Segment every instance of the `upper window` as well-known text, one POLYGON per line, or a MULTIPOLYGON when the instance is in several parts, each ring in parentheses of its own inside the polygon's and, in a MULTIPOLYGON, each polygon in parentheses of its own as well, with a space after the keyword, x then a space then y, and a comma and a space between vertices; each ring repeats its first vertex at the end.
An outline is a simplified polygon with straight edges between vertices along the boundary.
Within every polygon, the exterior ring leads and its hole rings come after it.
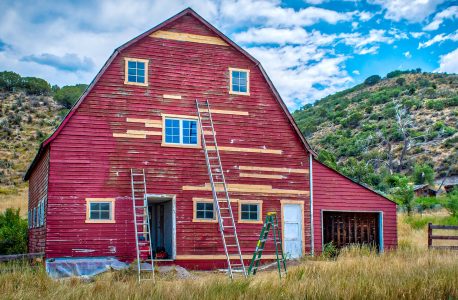
POLYGON ((192 146, 199 146, 199 142, 198 125, 196 119, 184 119, 172 116, 164 116, 164 121, 163 144, 171 145, 192 146))
POLYGON ((114 222, 114 199, 87 199, 87 203, 86 222, 89 223, 102 223, 106 222, 110 223, 114 222))
POLYGON ((148 85, 148 60, 129 58, 125 58, 125 84, 141 85, 144 86, 148 85))
POLYGON ((261 223, 262 221, 261 217, 262 211, 262 201, 240 201, 239 204, 239 222, 248 222, 261 223))
POLYGON ((250 87, 249 82, 249 75, 250 71, 249 70, 241 69, 230 68, 230 93, 232 94, 249 95, 250 91, 249 90, 250 87))

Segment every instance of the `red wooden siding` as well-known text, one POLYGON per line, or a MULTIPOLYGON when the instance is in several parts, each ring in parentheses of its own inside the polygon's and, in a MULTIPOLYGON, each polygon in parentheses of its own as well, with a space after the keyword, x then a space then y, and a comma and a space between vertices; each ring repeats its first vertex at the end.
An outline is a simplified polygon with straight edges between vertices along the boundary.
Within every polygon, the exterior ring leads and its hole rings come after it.
MULTIPOLYGON (((161 136, 148 136, 144 139, 113 137, 113 133, 124 133, 128 130, 160 130, 146 127, 144 123, 126 122, 127 118, 162 120, 160 113, 196 116, 195 99, 204 100, 208 99, 214 109, 249 112, 249 116, 217 114, 213 115, 219 146, 281 150, 282 154, 269 154, 221 151, 222 164, 226 172, 226 179, 229 184, 270 185, 275 189, 309 191, 308 174, 249 171, 248 173, 279 174, 285 176, 282 180, 240 177, 239 166, 248 166, 308 169, 308 154, 257 66, 233 47, 195 43, 145 37, 121 53, 108 68, 51 145, 48 228, 46 257, 114 255, 122 259, 132 260, 135 252, 129 168, 144 168, 147 173, 147 193, 176 195, 176 220, 177 256, 200 255, 224 255, 217 223, 193 223, 193 197, 211 198, 211 191, 183 190, 183 186, 199 186, 209 182, 203 149, 161 147, 161 136), (86 198, 116 198, 115 224, 85 224, 86 198), (124 57, 149 59, 149 87, 141 87, 124 84, 124 57), (250 69, 250 96, 229 95, 229 67, 250 69), (182 95, 182 100, 163 99, 163 94, 182 95)), ((263 217, 267 211, 280 211, 280 200, 295 200, 308 202, 309 196, 296 194, 270 194, 261 190, 257 192, 232 192, 231 198, 246 200, 263 200, 263 217)), ((217 36, 194 17, 187 15, 170 24, 165 30, 213 36, 217 36)), ((237 228, 243 253, 249 255, 253 252, 262 224, 238 224, 237 228)), ((304 214, 306 249, 310 247, 309 205, 305 204, 304 214)), ((266 254, 274 254, 271 245, 266 249, 266 254)), ((232 208, 237 219, 237 202, 232 208)))
MULTIPOLYGON (((41 157, 32 173, 29 179, 29 195, 28 208, 29 212, 33 212, 33 209, 37 207, 40 201, 46 197, 48 188, 49 157, 49 150, 47 150, 41 157)), ((46 231, 46 214, 45 214, 43 226, 33 228, 29 228, 28 234, 29 234, 28 248, 30 253, 40 253, 45 251, 46 231)), ((46 206, 46 200, 45 203, 45 212, 47 211, 46 206)))
POLYGON ((315 160, 313 160, 313 194, 314 216, 314 231, 315 251, 319 254, 322 250, 322 218, 321 214, 323 210, 346 211, 354 211, 383 212, 383 240, 385 249, 391 249, 397 247, 397 237, 396 204, 345 177, 315 160))
MULTIPOLYGON (((162 114, 196 116, 195 100, 209 100, 212 109, 241 112, 245 114, 213 114, 214 123, 219 147, 239 148, 239 152, 219 151, 229 187, 237 185, 238 190, 230 192, 231 198, 242 200, 262 200, 262 219, 268 211, 277 211, 281 222, 281 200, 297 201, 304 204, 304 226, 305 254, 311 250, 309 186, 309 155, 305 144, 286 114, 257 63, 231 45, 183 41, 146 36, 120 50, 97 78, 90 91, 56 133, 44 145, 48 150, 31 169, 30 183, 31 195, 30 206, 41 196, 38 192, 49 174, 46 243, 47 258, 73 256, 115 256, 128 262, 135 256, 135 242, 131 196, 130 168, 146 169, 148 194, 161 194, 174 195, 176 200, 176 254, 180 264, 188 267, 209 268, 225 265, 225 258, 217 223, 193 222, 193 198, 212 199, 211 190, 201 190, 209 181, 203 150, 194 148, 162 147, 162 129, 157 127, 162 122, 162 114), (86 223, 86 198, 115 198, 115 223, 86 223), (124 84, 125 58, 148 59, 148 87, 124 84), (250 70, 250 96, 229 95, 229 67, 250 70), (131 130, 156 132, 142 139, 128 134, 131 130), (245 177, 241 173, 264 175, 282 175, 282 179, 245 177), (244 151, 244 148, 273 151, 277 153, 259 153, 244 151), (304 170, 306 173, 290 172, 290 168, 304 170), (176 99, 162 95, 179 95, 182 99, 176 99), (50 169, 43 167, 43 161, 49 161, 50 169), (243 171, 239 167, 253 167, 243 171), (252 168, 271 168, 258 170, 252 168)), ((396 207, 393 203, 314 161, 314 238, 316 251, 321 252, 321 210, 383 211, 384 248, 396 247, 396 207)), ((181 14, 159 30, 221 38, 191 12, 181 14)), ((250 256, 254 250, 262 224, 237 223, 237 230, 243 254, 250 256)), ((32 230, 31 249, 38 249, 36 244, 43 245, 44 231, 41 239, 32 230)), ((265 255, 274 255, 273 244, 267 243, 265 255)), ((238 220, 238 202, 233 202, 234 219, 238 220)))

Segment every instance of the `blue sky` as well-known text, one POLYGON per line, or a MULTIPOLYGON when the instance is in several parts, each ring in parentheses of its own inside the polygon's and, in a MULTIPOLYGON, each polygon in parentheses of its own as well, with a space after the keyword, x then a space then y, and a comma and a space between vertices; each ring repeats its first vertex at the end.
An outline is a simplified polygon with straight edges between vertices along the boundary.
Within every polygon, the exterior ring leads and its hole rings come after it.
POLYGON ((262 63, 288 106, 292 110, 330 94, 361 82, 367 77, 374 74, 384 75, 395 69, 420 68, 424 71, 458 73, 458 1, 431 0, 312 0, 280 1, 237 0, 121 1, 46 1, 2 0, 0 4, 0 70, 12 70, 24 76, 35 76, 44 78, 53 84, 63 85, 90 82, 115 48, 187 7, 191 7, 253 55, 262 63))

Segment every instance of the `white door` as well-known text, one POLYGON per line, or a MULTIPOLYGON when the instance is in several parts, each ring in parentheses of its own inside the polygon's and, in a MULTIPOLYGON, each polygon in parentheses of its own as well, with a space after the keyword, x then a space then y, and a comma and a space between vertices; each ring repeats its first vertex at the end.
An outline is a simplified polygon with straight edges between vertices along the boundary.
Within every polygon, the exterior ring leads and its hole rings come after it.
POLYGON ((302 256, 302 219, 302 209, 300 204, 283 204, 283 224, 284 250, 287 258, 298 258, 302 256))

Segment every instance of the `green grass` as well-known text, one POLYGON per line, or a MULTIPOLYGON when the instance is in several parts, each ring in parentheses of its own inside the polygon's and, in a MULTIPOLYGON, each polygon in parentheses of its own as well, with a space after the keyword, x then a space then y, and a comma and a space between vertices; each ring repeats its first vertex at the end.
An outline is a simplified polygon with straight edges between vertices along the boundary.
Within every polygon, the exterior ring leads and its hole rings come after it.
POLYGON ((172 274, 157 274, 156 284, 149 281, 137 283, 135 272, 129 270, 108 272, 97 276, 89 282, 74 278, 63 280, 51 280, 41 265, 30 266, 24 263, 12 263, 0 265, 0 281, 1 299, 203 299, 352 299, 458 299, 458 251, 428 251, 426 247, 426 229, 416 230, 404 222, 405 216, 401 214, 398 219, 400 247, 397 251, 388 251, 379 255, 367 248, 361 247, 352 247, 344 250, 336 257, 329 259, 323 257, 307 258, 296 264, 288 263, 288 276, 280 281, 276 271, 263 271, 248 279, 238 279, 232 282, 223 273, 211 272, 193 272, 194 279, 179 279, 172 274))
POLYGON ((432 223, 436 225, 458 225, 458 217, 448 216, 444 216, 424 215, 420 215, 414 214, 416 215, 406 216, 404 220, 404 221, 412 227, 412 228, 417 230, 420 229, 426 228, 426 227, 428 223, 432 223))

